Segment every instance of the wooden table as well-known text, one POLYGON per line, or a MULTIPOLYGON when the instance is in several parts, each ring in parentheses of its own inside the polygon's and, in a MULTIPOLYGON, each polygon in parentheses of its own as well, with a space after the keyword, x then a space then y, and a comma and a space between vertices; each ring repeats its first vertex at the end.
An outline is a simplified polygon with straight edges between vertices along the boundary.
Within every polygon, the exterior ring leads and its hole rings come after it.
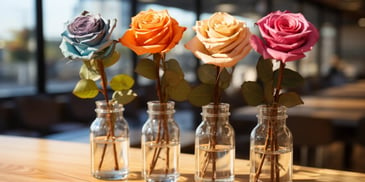
POLYGON ((360 98, 365 99, 365 80, 358 80, 358 81, 350 83, 349 83, 339 86, 331 87, 320 91, 315 95, 326 97, 333 97, 352 98, 360 98))
MULTIPOLYGON (((4 136, 0 136, 0 182, 56 182, 65 181, 69 182, 90 181, 92 182, 101 181, 94 178, 90 175, 90 157, 88 144, 31 138, 4 136)), ((325 181, 338 182, 349 181, 354 182, 359 181, 365 181, 365 174, 334 170, 294 166, 294 181, 325 181)), ((130 155, 130 173, 128 181, 137 182, 143 182, 140 175, 141 163, 141 149, 131 148, 130 155)), ((181 154, 180 167, 181 176, 179 179, 180 182, 192 182, 194 171, 194 159, 193 155, 185 154, 181 154)), ((241 182, 248 181, 249 162, 246 160, 235 160, 236 181, 241 182)))

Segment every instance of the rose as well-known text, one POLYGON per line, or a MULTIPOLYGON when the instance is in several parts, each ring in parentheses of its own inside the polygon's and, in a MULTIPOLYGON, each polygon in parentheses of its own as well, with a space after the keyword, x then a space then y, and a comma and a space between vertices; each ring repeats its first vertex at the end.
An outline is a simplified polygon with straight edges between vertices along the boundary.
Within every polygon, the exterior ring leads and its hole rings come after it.
POLYGON ((67 23, 67 28, 61 35, 63 39, 61 43, 60 48, 64 56, 69 59, 76 60, 90 60, 95 58, 100 59, 108 56, 114 52, 115 45, 115 41, 111 40, 110 37, 116 25, 116 20, 114 19, 111 23, 110 20, 105 21, 98 15, 91 15, 89 12, 85 11, 81 13, 81 15, 77 17, 72 21, 67 23))
POLYGON ((250 42, 252 47, 266 59, 274 59, 283 61, 285 64, 285 62, 297 60, 305 57, 304 52, 310 51, 319 38, 319 34, 317 30, 314 25, 307 21, 304 16, 300 13, 292 13, 288 11, 281 12, 277 11, 273 12, 262 18, 256 23, 264 40, 265 41, 261 40, 258 36, 254 35, 251 38, 250 42))
POLYGON ((141 76, 156 81, 156 91, 159 102, 165 103, 170 99, 177 101, 185 101, 190 90, 190 87, 188 83, 184 78, 184 74, 177 60, 175 59, 170 59, 166 60, 166 55, 170 50, 176 46, 181 39, 186 27, 180 27, 177 21, 169 15, 167 10, 156 11, 151 9, 147 11, 141 11, 135 16, 131 18, 130 28, 120 37, 119 42, 123 45, 129 48, 139 55, 146 54, 150 54, 139 60, 135 68, 135 72, 141 76), (146 58, 152 55, 152 59, 146 58))
POLYGON ((128 47, 133 50, 136 54, 140 55, 148 53, 152 54, 157 53, 165 53, 172 49, 179 42, 182 37, 183 33, 186 29, 186 27, 180 27, 177 21, 173 18, 169 16, 167 10, 159 11, 155 11, 151 9, 147 11, 142 11, 132 18, 131 26, 119 40, 120 43, 128 47))
POLYGON ((226 13, 218 12, 212 15, 209 19, 196 22, 194 29, 196 31, 197 35, 184 46, 193 52, 195 56, 202 60, 204 62, 208 64, 213 64, 217 66, 224 67, 230 67, 234 65, 248 54, 251 48, 249 41, 251 34, 248 28, 244 22, 239 21, 232 16, 226 13))

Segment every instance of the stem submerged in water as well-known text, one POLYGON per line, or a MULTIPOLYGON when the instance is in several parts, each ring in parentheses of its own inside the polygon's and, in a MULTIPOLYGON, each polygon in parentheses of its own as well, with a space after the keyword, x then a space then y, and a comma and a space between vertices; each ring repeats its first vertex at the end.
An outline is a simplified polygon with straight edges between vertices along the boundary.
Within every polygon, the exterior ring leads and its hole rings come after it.
POLYGON ((279 98, 280 94, 281 86, 283 78, 283 74, 285 66, 284 62, 280 61, 279 75, 275 91, 273 104, 271 104, 271 112, 269 113, 270 117, 269 122, 269 128, 267 131, 267 135, 265 141, 264 148, 264 152, 261 159, 259 166, 256 172, 254 180, 255 182, 259 181, 260 175, 261 174, 263 165, 265 161, 268 150, 270 149, 270 153, 271 169, 270 171, 271 181, 274 182, 274 181, 279 182, 280 180, 280 176, 279 161, 278 154, 275 152, 279 150, 279 148, 277 138, 277 134, 275 130, 277 126, 277 120, 276 122, 277 115, 279 98))
POLYGON ((203 163, 204 165, 202 166, 201 173, 201 177, 205 177, 207 173, 208 166, 211 161, 212 165, 212 181, 215 181, 217 177, 216 170, 216 156, 214 151, 216 150, 217 138, 216 134, 219 117, 219 107, 220 97, 219 78, 221 69, 218 65, 216 68, 216 83, 214 89, 213 104, 214 120, 213 125, 211 130, 212 132, 211 136, 209 139, 209 152, 204 157, 205 161, 203 163))
MULTIPOLYGON (((114 124, 114 118, 112 113, 110 112, 112 111, 111 106, 109 102, 108 94, 107 89, 107 77, 105 71, 104 65, 102 60, 94 60, 97 62, 98 70, 97 70, 99 73, 101 77, 101 85, 102 89, 101 92, 103 95, 106 102, 108 112, 107 116, 107 120, 109 123, 109 129, 106 140, 108 140, 111 138, 113 141, 113 150, 115 166, 114 168, 115 170, 119 170, 118 156, 117 153, 115 141, 114 124)), ((98 170, 100 170, 103 164, 107 147, 108 146, 106 142, 104 145, 102 154, 100 162, 98 168, 98 170)))
MULTIPOLYGON (((156 67, 155 72, 157 80, 156 81, 156 86, 157 94, 160 104, 160 111, 158 131, 157 136, 156 143, 155 143, 157 147, 154 150, 153 156, 150 164, 149 167, 148 175, 152 174, 152 173, 155 169, 157 163, 160 158, 161 151, 163 146, 161 145, 169 145, 170 139, 168 128, 168 120, 166 112, 167 110, 167 98, 165 89, 161 83, 160 74, 160 66, 164 66, 165 57, 164 54, 159 53, 155 53, 154 55, 153 53, 153 60, 155 63, 156 67)), ((166 154, 166 158, 165 175, 167 175, 169 171, 169 158, 170 152, 169 147, 167 147, 166 154)))

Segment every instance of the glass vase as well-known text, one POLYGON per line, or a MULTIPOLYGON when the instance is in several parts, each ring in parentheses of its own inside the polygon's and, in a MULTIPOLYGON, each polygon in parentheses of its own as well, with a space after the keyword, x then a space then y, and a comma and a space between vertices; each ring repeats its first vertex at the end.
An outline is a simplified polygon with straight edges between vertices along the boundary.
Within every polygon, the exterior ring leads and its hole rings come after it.
POLYGON ((221 103, 217 105, 211 104, 202 107, 202 118, 203 120, 196 130, 195 143, 195 182, 230 182, 234 181, 234 170, 235 148, 235 135, 233 127, 229 124, 229 104, 225 103, 221 103))
POLYGON ((286 112, 287 108, 283 106, 276 106, 260 105, 258 108, 258 123, 251 133, 250 140, 250 163, 251 167, 250 172, 250 182, 288 182, 292 182, 293 150, 293 141, 291 133, 286 124, 286 120, 287 116, 286 112))
POLYGON ((180 130, 174 119, 174 102, 170 101, 166 103, 161 103, 158 101, 151 101, 147 103, 148 107, 148 118, 142 129, 141 144, 143 159, 143 168, 142 175, 147 182, 175 182, 179 176, 179 167, 180 145, 180 130))
POLYGON ((91 157, 91 169, 92 175, 96 178, 106 180, 118 180, 127 178, 128 174, 128 162, 129 140, 129 128, 127 123, 123 116, 123 112, 124 108, 123 105, 111 101, 107 104, 105 100, 101 101, 96 101, 96 107, 95 111, 97 115, 95 119, 92 123, 90 129, 91 157))

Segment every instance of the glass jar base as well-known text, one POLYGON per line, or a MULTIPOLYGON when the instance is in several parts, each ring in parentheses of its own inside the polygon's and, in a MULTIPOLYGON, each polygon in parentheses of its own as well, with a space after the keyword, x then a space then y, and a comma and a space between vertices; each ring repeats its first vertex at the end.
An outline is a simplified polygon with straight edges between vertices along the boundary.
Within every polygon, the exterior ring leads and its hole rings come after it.
POLYGON ((208 178, 201 178, 197 176, 194 177, 195 181, 196 182, 233 182, 234 180, 234 176, 229 177, 225 178, 216 179, 208 178))
POLYGON ((169 176, 161 175, 156 175, 154 176, 150 176, 145 178, 146 181, 149 182, 177 182, 179 175, 167 175, 169 176))
POLYGON ((126 170, 122 170, 120 171, 105 171, 97 172, 93 173, 93 177, 98 178, 96 179, 109 180, 117 180, 126 179, 128 176, 128 171, 126 170))

